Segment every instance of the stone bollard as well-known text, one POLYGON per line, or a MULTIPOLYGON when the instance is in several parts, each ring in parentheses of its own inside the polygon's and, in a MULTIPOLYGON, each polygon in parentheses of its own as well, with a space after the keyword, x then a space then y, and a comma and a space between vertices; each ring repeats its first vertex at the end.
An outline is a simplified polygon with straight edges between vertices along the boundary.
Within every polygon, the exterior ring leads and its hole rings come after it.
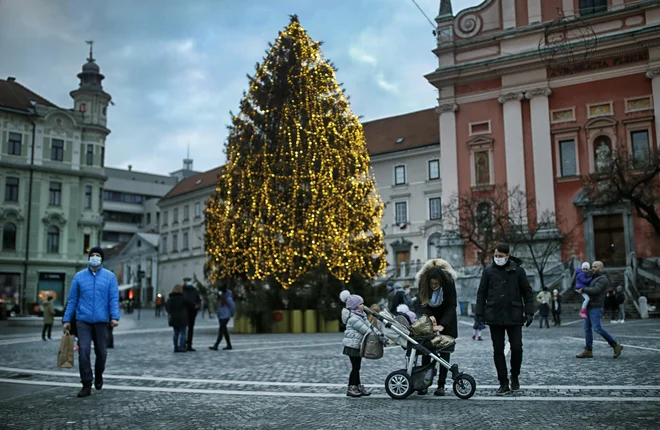
POLYGON ((639 301, 639 309, 640 317, 643 319, 647 319, 648 317, 649 319, 647 298, 644 296, 640 296, 639 301))

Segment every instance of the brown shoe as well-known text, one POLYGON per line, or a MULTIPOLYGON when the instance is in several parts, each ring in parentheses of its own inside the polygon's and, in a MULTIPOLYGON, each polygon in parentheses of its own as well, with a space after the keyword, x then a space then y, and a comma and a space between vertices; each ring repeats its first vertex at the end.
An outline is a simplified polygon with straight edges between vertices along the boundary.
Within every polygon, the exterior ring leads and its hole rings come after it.
POLYGON ((614 352, 613 357, 614 359, 618 358, 621 354, 623 347, 623 346, 617 343, 613 346, 614 352))
POLYGON ((582 359, 583 358, 593 358, 593 355, 592 350, 585 348, 583 352, 579 354, 576 355, 576 358, 582 359))

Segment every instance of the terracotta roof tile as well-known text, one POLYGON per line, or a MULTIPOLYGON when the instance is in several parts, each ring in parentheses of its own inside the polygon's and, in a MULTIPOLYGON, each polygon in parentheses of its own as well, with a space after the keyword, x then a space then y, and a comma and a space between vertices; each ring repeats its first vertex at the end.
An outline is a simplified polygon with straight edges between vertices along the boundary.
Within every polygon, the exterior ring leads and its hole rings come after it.
POLYGON ((363 127, 369 153, 371 156, 426 146, 435 144, 439 144, 439 120, 434 108, 410 113, 371 121, 363 123, 363 127), (397 139, 404 139, 397 144, 397 139))
POLYGON ((28 112, 32 105, 29 101, 33 100, 40 104, 52 107, 57 107, 57 106, 44 98, 40 96, 18 83, 12 80, 4 80, 0 79, 0 108, 6 108, 25 111, 28 112))
POLYGON ((194 175, 184 179, 172 188, 161 200, 161 201, 181 195, 197 190, 217 185, 218 177, 222 170, 223 166, 220 166, 211 170, 194 175))

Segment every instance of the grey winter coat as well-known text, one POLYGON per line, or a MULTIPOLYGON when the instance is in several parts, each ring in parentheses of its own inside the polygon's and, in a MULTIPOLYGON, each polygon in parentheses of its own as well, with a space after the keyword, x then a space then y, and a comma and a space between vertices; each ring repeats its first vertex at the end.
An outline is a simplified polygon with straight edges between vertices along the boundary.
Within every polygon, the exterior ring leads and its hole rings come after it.
POLYGON ((606 273, 603 272, 598 274, 593 277, 588 287, 584 288, 582 291, 590 296, 590 300, 588 304, 587 309, 595 309, 602 308, 604 304, 604 300, 609 284, 609 279, 606 273))
POLYGON ((346 327, 344 334, 343 346, 360 350, 363 338, 371 329, 369 323, 366 318, 362 318, 347 309, 342 309, 342 320, 346 327))

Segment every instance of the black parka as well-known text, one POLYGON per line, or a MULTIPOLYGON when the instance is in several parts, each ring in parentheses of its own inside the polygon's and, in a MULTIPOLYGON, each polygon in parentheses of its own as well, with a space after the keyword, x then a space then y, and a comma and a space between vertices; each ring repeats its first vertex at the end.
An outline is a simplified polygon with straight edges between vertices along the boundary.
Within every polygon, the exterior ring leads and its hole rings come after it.
POLYGON ((477 304, 475 313, 478 318, 489 325, 502 325, 509 326, 522 325, 525 321, 525 315, 534 315, 534 296, 525 271, 521 266, 521 260, 511 256, 505 266, 498 266, 493 263, 484 269, 477 294, 477 304))

